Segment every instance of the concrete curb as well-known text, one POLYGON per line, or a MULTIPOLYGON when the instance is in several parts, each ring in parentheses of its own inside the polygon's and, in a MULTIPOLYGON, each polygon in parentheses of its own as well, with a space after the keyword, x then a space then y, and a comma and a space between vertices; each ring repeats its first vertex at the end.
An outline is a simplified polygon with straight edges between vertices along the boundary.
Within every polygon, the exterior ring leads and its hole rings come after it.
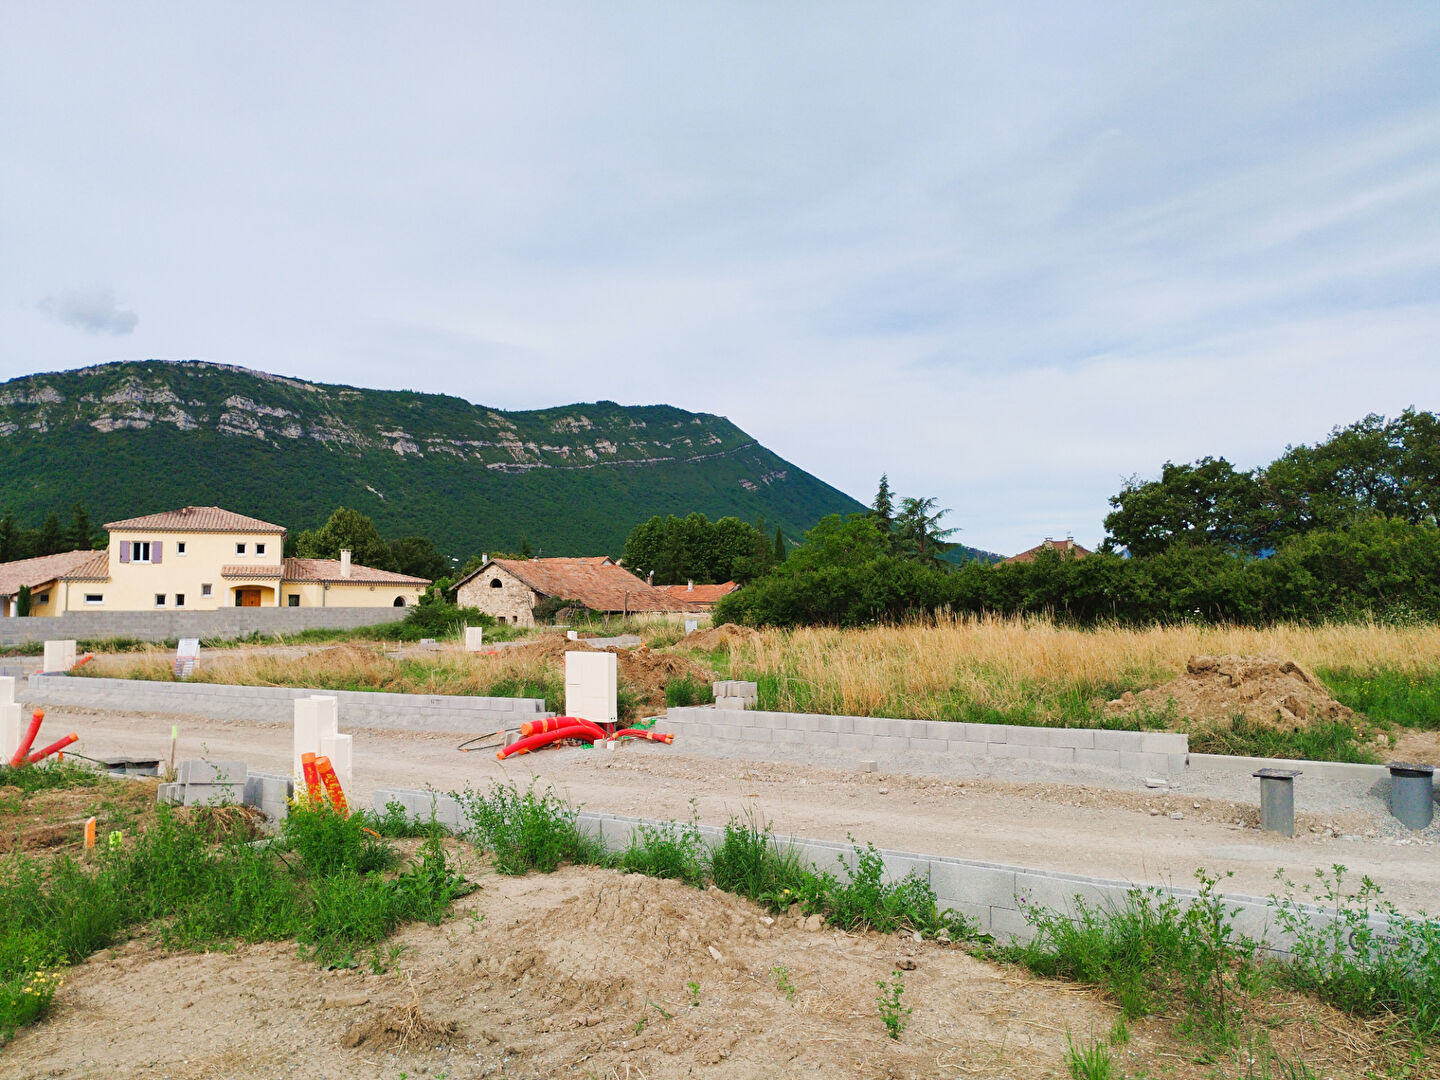
POLYGON ((1249 776, 1259 769, 1270 768, 1300 770, 1303 775, 1301 780, 1316 780, 1389 781, 1389 770, 1383 765, 1358 764, 1292 759, 1281 759, 1193 753, 1190 757, 1190 767, 1194 769, 1249 776))
MULTIPOLYGON (((1167 886, 1142 886, 1130 882, 952 857, 881 849, 887 879, 900 880, 910 873, 931 885, 941 908, 960 911, 998 939, 1028 941, 1035 935, 1025 912, 1039 906, 1075 915, 1077 897, 1091 907, 1116 908, 1124 905, 1130 892, 1150 890, 1188 905, 1199 897, 1197 890, 1167 886)), ((398 803, 413 821, 435 820, 453 832, 464 832, 470 826, 462 800, 454 793, 387 788, 374 792, 374 809, 382 815, 390 803, 398 803)), ((1220 898, 1236 912, 1235 931, 1256 941, 1277 958, 1287 958, 1294 939, 1277 924, 1269 899, 1226 893, 1220 898)), ((667 828, 676 823, 579 810, 576 824, 612 851, 624 850, 637 830, 667 828)), ((775 836, 775 842, 797 851, 813 868, 834 871, 838 862, 853 867, 853 844, 789 836, 775 836)), ((1334 922, 1334 910, 1299 904, 1317 926, 1334 922)), ((720 842, 725 830, 720 826, 698 825, 698 833, 711 846, 720 842)), ((1385 920, 1372 917, 1369 925, 1380 933, 1389 929, 1385 920)))

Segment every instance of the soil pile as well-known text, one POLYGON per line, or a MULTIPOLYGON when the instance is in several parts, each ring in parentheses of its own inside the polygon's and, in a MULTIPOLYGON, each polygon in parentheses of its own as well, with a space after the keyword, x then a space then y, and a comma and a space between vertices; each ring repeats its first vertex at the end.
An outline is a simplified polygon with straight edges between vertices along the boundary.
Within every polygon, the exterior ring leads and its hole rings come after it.
POLYGON ((733 650, 739 646, 759 643, 760 635, 755 629, 727 623, 687 635, 680 644, 687 649, 698 649, 706 651, 713 651, 723 648, 733 650))
POLYGON ((619 682, 634 692, 643 704, 653 708, 662 708, 666 705, 665 686, 673 680, 687 677, 702 686, 708 685, 714 677, 713 672, 688 658, 674 653, 654 651, 643 645, 633 649, 614 647, 603 650, 617 655, 619 682))
POLYGON ((1129 693, 1107 704, 1115 712, 1127 712, 1142 706, 1152 710, 1165 710, 1172 700, 1183 719, 1206 721, 1229 720, 1242 713, 1249 720, 1297 730, 1317 722, 1353 720, 1354 712, 1333 698, 1326 687, 1294 661, 1263 657, 1231 655, 1214 656, 1196 655, 1188 659, 1185 672, 1170 682, 1135 695, 1129 693))

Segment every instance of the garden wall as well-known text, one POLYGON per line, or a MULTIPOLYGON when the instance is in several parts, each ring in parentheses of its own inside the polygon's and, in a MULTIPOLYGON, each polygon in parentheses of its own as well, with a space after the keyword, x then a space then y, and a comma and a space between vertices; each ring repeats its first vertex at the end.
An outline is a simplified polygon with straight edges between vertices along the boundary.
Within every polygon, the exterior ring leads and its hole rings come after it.
POLYGON ((84 707, 117 711, 166 713, 255 722, 291 723, 294 715, 294 699, 321 694, 338 698, 342 725, 372 728, 481 734, 504 727, 518 727, 522 721, 547 716, 543 699, 404 694, 303 688, 243 686, 194 682, 167 682, 87 677, 53 674, 32 676, 23 691, 17 689, 16 697, 27 705, 84 707))
POLYGON ((1163 776, 1185 770, 1189 736, 1174 733, 1120 731, 820 715, 693 707, 670 709, 663 725, 681 740, 711 739, 853 751, 857 758, 896 752, 953 755, 975 758, 1010 758, 1057 764, 1114 769, 1141 776, 1163 776))
POLYGON ((48 639, 87 639, 128 638, 149 641, 161 641, 186 637, 232 639, 256 633, 267 635, 285 634, 314 629, 353 629, 398 621, 407 615, 409 608, 285 607, 222 608, 206 611, 145 611, 123 612, 78 611, 51 617, 36 616, 0 618, 0 645, 9 646, 43 642, 48 639))

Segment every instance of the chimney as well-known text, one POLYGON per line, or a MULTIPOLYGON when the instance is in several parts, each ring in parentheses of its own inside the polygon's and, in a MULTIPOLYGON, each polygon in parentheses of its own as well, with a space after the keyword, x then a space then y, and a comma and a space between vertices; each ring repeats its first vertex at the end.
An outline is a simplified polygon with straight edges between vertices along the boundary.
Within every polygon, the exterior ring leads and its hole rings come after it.
POLYGON ((488 553, 482 553, 481 565, 483 566, 489 562, 488 553))
POLYGON ((342 549, 340 553, 340 577, 348 580, 351 576, 351 551, 347 549, 342 549))
POLYGON ((647 574, 647 584, 653 584, 653 570, 647 574))
POLYGON ((687 580, 687 592, 693 592, 694 585, 693 580, 687 580))

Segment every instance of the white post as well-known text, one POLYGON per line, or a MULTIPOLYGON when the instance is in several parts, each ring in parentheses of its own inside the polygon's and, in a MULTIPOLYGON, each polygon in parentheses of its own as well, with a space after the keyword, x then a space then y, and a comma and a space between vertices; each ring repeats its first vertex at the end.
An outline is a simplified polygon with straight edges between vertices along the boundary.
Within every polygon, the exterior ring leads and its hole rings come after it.
POLYGON ((565 657, 565 715, 575 716, 597 723, 614 723, 617 719, 617 654, 605 652, 566 652, 565 657))
POLYGON ((72 640, 47 640, 44 644, 44 652, 43 669, 44 673, 67 672, 74 667, 76 656, 76 642, 72 640))
POLYGON ((354 804, 355 798, 350 789, 353 772, 353 736, 349 734, 335 734, 321 739, 321 755, 329 759, 348 801, 354 804))
POLYGON ((5 676, 0 678, 0 764, 7 763, 13 758, 19 746, 21 717, 21 706, 14 701, 15 685, 15 677, 5 676))
POLYGON ((469 627, 465 627, 464 642, 465 652, 478 652, 482 650, 483 634, 483 627, 469 627))
POLYGON ((294 734, 293 775, 297 783, 297 790, 303 789, 303 780, 302 755, 306 753, 318 753, 319 742, 317 698, 299 698, 294 701, 294 734))

